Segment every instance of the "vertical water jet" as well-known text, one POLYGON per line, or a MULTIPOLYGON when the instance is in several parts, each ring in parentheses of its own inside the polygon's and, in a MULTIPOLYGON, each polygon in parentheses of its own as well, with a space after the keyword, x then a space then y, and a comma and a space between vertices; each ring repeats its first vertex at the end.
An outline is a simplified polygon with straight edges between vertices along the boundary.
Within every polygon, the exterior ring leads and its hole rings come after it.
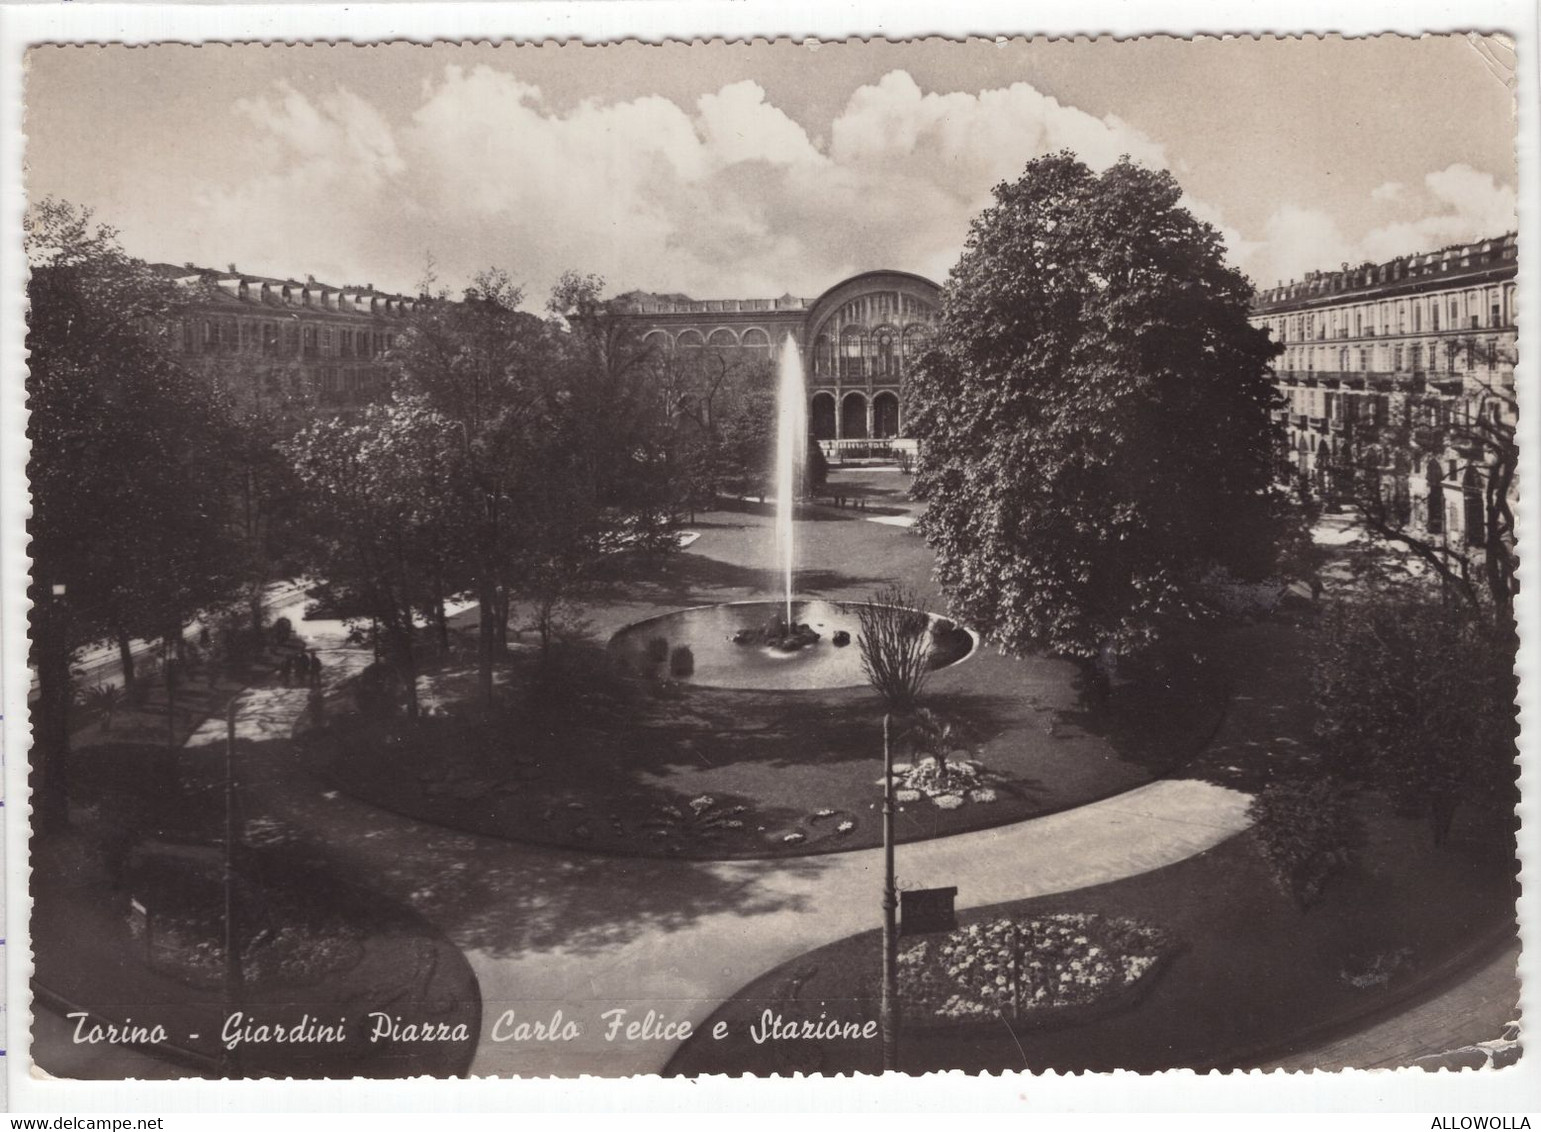
POLYGON ((777 398, 776 492, 777 508, 775 531, 777 558, 783 578, 786 628, 790 632, 795 625, 792 601, 795 563, 794 524, 797 491, 807 452, 807 407, 804 376, 800 352, 791 336, 786 335, 781 349, 777 398))

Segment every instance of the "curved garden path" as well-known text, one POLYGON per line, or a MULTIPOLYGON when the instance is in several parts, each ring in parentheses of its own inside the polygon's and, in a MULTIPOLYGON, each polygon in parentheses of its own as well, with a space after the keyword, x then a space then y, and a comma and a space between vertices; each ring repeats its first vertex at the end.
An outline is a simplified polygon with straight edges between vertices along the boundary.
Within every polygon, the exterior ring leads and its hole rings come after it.
MULTIPOLYGON (((544 848, 455 832, 386 812, 322 787, 301 772, 288 737, 301 720, 308 695, 303 689, 253 688, 237 702, 237 735, 246 741, 241 780, 248 818, 312 843, 338 870, 410 904, 462 948, 480 983, 484 1031, 470 1071, 475 1075, 616 1074, 659 1073, 679 1044, 676 1040, 607 1041, 602 1012, 620 1007, 639 1022, 651 1008, 670 1022, 700 1023, 739 986, 808 950, 880 923, 881 849, 763 861, 713 862, 613 858, 544 848), (566 1042, 493 1041, 495 1022, 508 1009, 518 1021, 549 1021, 556 1010, 580 1025, 581 1036, 566 1042)), ((1010 826, 899 846, 896 863, 902 888, 957 885, 960 908, 1083 888, 1147 872, 1202 852, 1245 828, 1247 794, 1201 781, 1169 778, 1075 809, 1010 826)), ((224 720, 211 720, 188 744, 221 750, 224 720)), ((362 662, 339 648, 321 653, 336 678, 362 662)))

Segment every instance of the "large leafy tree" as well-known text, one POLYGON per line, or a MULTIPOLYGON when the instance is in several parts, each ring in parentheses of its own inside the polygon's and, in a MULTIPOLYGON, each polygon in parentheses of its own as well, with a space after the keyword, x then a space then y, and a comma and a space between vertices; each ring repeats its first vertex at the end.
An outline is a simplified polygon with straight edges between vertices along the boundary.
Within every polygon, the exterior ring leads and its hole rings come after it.
POLYGON ((1284 505, 1269 488, 1276 397, 1267 370, 1276 349, 1247 319, 1252 287, 1225 259, 1219 234, 1180 206, 1181 188, 1171 176, 1121 161, 1098 175, 1066 152, 1035 159, 1016 182, 997 186, 994 204, 975 219, 962 258, 946 283, 940 332, 911 383, 907 418, 923 445, 915 489, 929 501, 920 527, 937 554, 938 577, 958 612, 1012 652, 1045 649, 1086 661, 1140 651, 1172 624, 1204 616, 1216 572, 1254 579, 1271 570, 1285 525, 1284 505))
POLYGON ((466 458, 458 424, 419 398, 399 397, 390 404, 370 407, 359 420, 334 418, 315 421, 285 444, 304 491, 323 575, 322 596, 342 608, 358 611, 375 620, 386 659, 401 682, 409 717, 417 717, 418 622, 432 619, 438 611, 447 563, 455 561, 472 536, 475 500, 461 466, 466 458))
POLYGON ((421 399, 425 406, 450 423, 461 450, 456 469, 472 507, 464 519, 465 551, 462 577, 443 580, 450 593, 463 587, 475 595, 479 608, 479 691, 484 704, 492 701, 494 664, 504 642, 519 536, 515 513, 519 468, 540 420, 552 357, 549 329, 541 319, 520 309, 524 294, 505 271, 490 270, 477 275, 458 303, 442 300, 426 303, 392 354, 395 396, 421 399))
POLYGON ((569 271, 559 281, 547 302, 550 351, 542 398, 515 471, 514 513, 518 531, 513 559, 516 591, 531 603, 543 646, 550 644, 556 611, 571 605, 593 578, 599 562, 614 549, 661 550, 673 545, 671 526, 684 468, 671 459, 672 428, 648 353, 628 321, 603 296, 602 279, 569 271))
POLYGON ((186 297, 119 247, 113 230, 93 224, 90 213, 51 198, 35 206, 26 218, 26 249, 30 263, 28 351, 30 534, 33 657, 40 690, 36 751, 44 822, 63 817, 67 801, 64 780, 71 656, 94 640, 162 636, 179 641, 184 623, 203 610, 232 597, 239 565, 225 492, 231 429, 224 407, 207 383, 178 365, 165 340, 166 327, 186 297))
POLYGON ((1366 599, 1337 602, 1322 624, 1314 674, 1318 737, 1329 772, 1383 791, 1408 813, 1429 819, 1436 844, 1448 836, 1454 815, 1463 804, 1512 811, 1517 801, 1516 641, 1511 623, 1496 623, 1475 606, 1419 584, 1393 586, 1366 599))

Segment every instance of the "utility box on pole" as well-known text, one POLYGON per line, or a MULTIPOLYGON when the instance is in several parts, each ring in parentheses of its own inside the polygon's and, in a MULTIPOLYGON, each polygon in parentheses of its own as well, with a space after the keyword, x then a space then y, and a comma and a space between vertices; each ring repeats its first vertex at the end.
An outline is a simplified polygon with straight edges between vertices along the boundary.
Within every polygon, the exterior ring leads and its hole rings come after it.
POLYGON ((918 935, 952 930, 957 927, 955 908, 956 886, 909 890, 900 893, 900 936, 918 935))

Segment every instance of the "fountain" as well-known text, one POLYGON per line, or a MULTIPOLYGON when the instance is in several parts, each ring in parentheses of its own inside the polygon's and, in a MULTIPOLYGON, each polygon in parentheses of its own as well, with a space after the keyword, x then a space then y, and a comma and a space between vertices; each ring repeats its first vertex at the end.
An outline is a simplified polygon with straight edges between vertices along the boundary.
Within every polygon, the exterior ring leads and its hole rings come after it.
MULTIPOLYGON (((847 647, 859 638, 860 626, 854 607, 819 600, 794 600, 796 507, 808 446, 807 401, 801 353, 789 335, 780 350, 775 457, 774 561, 779 600, 730 603, 674 612, 629 625, 614 636, 611 648, 634 670, 687 683, 726 688, 793 690, 859 686, 867 683, 859 647, 847 647), (688 665, 668 661, 687 655, 688 665)), ((940 668, 965 658, 977 643, 968 631, 926 614, 931 624, 931 667, 940 668)))

